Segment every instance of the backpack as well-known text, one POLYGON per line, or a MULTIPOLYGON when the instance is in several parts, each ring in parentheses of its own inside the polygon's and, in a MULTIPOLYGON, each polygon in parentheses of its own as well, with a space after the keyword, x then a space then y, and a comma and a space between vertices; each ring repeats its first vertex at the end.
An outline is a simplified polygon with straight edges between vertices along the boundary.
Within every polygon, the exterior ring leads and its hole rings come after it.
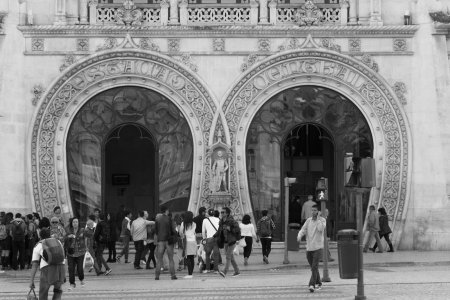
POLYGON ((154 239, 155 231, 155 226, 154 224, 152 225, 147 225, 147 239, 154 239))
POLYGON ((26 233, 22 222, 15 222, 13 223, 12 234, 12 239, 15 241, 24 241, 26 233))
POLYGON ((110 228, 109 224, 103 221, 102 223, 97 225, 97 226, 101 225, 101 231, 99 235, 99 242, 103 244, 106 244, 110 241, 111 237, 110 228))
POLYGON ((6 225, 0 224, 0 240, 2 240, 6 239, 7 236, 6 225))
POLYGON ((54 238, 50 238, 42 240, 43 255, 42 256, 45 261, 50 265, 56 265, 63 264, 65 255, 64 250, 61 244, 58 239, 54 238))
POLYGON ((272 231, 271 220, 269 219, 265 219, 267 220, 262 220, 260 223, 260 229, 259 236, 262 237, 267 237, 271 236, 272 231))

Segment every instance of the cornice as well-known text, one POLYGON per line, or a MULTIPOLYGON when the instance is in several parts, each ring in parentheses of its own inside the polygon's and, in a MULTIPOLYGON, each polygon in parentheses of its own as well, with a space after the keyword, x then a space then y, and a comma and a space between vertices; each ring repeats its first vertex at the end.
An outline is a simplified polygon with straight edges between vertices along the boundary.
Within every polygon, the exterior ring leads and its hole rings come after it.
POLYGON ((413 37, 419 26, 415 25, 402 26, 327 26, 301 27, 293 25, 273 25, 241 26, 230 25, 218 26, 134 26, 109 25, 39 25, 35 26, 18 26, 18 29, 22 32, 25 37, 52 37, 65 36, 82 37, 115 36, 122 37, 127 33, 135 37, 141 36, 158 37, 200 37, 265 37, 277 38, 284 37, 307 37, 310 33, 316 37, 328 37, 332 36, 343 37, 352 37, 356 36, 361 37, 413 37))

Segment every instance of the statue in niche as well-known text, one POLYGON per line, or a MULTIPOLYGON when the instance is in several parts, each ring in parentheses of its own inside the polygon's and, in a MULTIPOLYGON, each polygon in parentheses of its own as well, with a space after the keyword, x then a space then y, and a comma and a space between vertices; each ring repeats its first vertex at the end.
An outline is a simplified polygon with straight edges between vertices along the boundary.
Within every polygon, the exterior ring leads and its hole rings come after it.
POLYGON ((214 154, 212 158, 214 159, 211 165, 211 174, 210 189, 212 193, 223 192, 228 192, 227 180, 228 174, 229 165, 228 160, 228 156, 223 149, 218 149, 214 154))

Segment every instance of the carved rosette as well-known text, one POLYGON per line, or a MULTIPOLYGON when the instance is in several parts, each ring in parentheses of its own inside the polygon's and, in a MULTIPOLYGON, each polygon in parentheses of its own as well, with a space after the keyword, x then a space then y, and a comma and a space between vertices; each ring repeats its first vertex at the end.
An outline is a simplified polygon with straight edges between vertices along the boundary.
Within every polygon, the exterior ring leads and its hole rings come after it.
POLYGON ((68 67, 76 62, 76 58, 73 54, 69 54, 65 56, 63 60, 63 64, 59 68, 61 72, 65 70, 68 67))
POLYGON ((156 44, 149 38, 141 38, 139 41, 139 48, 146 50, 158 52, 160 52, 160 47, 156 44))
POLYGON ((36 106, 41 98, 45 90, 42 85, 38 84, 36 85, 34 85, 32 91, 33 95, 32 104, 34 106, 36 106))
MULTIPOLYGON (((44 215, 51 214, 55 205, 70 205, 68 182, 61 177, 65 172, 62 154, 65 150, 63 143, 65 133, 70 124, 70 116, 76 114, 83 104, 98 91, 103 90, 102 83, 129 78, 127 82, 141 85, 145 81, 153 84, 151 88, 158 92, 160 87, 163 94, 167 89, 180 100, 179 107, 194 122, 199 123, 194 128, 193 136, 201 136, 200 141, 197 137, 201 150, 208 142, 213 116, 217 108, 210 95, 202 84, 187 70, 171 60, 160 55, 132 50, 123 50, 99 55, 81 61, 65 73, 47 92, 40 105, 33 125, 31 147, 31 162, 33 195, 37 211, 44 215), (93 71, 97 76, 91 76, 93 71)), ((200 184, 201 180, 199 176, 199 181, 195 184, 200 184)), ((199 152, 201 156, 207 154, 199 152)), ((206 174, 206 166, 203 170, 206 174)))
POLYGON ((100 46, 98 46, 97 51, 108 50, 115 48, 118 46, 118 42, 116 38, 109 37, 104 39, 104 44, 100 46))
MULTIPOLYGON (((408 177, 409 145, 408 139, 409 135, 403 111, 390 87, 375 74, 367 72, 366 68, 355 60, 347 56, 309 49, 305 49, 300 51, 277 55, 272 59, 249 70, 228 95, 223 105, 223 109, 230 133, 232 147, 239 144, 245 135, 245 126, 242 122, 244 116, 251 116, 256 113, 262 102, 267 101, 266 91, 270 90, 270 95, 294 85, 293 81, 304 82, 299 77, 303 76, 309 80, 313 77, 322 85, 328 86, 333 90, 351 89, 353 94, 358 96, 360 100, 350 99, 354 102, 358 101, 358 106, 368 115, 376 117, 376 121, 371 119, 366 120, 381 132, 371 132, 383 140, 376 145, 378 153, 382 153, 382 157, 377 157, 382 178, 379 197, 374 200, 374 204, 385 207, 391 220, 394 221, 394 234, 401 234, 403 229, 404 209, 407 199, 407 189, 410 181, 408 177), (277 69, 284 71, 276 73, 277 69), (336 83, 322 83, 331 81, 336 83)), ((250 203, 250 196, 247 191, 239 196, 246 203, 250 203)), ((241 148, 235 157, 239 161, 245 153, 241 148)), ((237 161, 240 170, 245 174, 245 166, 237 161)), ((238 185, 239 180, 244 180, 244 175, 231 182, 238 185)))
POLYGON ((298 10, 295 16, 295 21, 297 22, 299 26, 310 26, 319 25, 323 17, 322 13, 314 3, 312 0, 306 0, 305 4, 300 8, 298 10))
POLYGON ((378 65, 372 57, 371 55, 367 54, 363 54, 361 58, 361 61, 366 65, 376 72, 380 71, 378 65))
POLYGON ((407 104, 407 100, 405 95, 407 92, 406 84, 403 82, 395 82, 394 86, 393 87, 395 93, 402 104, 405 105, 407 104))
POLYGON ((135 25, 140 25, 142 24, 143 14, 141 10, 140 9, 136 9, 136 5, 134 4, 133 0, 125 0, 123 4, 123 7, 120 7, 116 12, 115 18, 118 23, 122 23, 128 26, 135 25))
POLYGON ((241 66, 240 70, 243 72, 244 72, 248 69, 258 61, 258 56, 255 54, 251 54, 246 58, 245 57, 244 62, 241 66))

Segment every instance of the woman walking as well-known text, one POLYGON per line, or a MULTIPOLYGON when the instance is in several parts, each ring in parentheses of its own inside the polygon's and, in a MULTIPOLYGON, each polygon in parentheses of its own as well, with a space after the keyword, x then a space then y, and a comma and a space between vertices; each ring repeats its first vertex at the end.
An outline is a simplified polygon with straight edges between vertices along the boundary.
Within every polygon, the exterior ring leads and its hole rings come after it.
MULTIPOLYGON (((387 213, 385 209, 385 208, 382 207, 378 209, 379 215, 380 213, 379 219, 379 223, 380 229, 379 233, 380 239, 384 237, 390 248, 388 252, 394 252, 393 246, 391 240, 390 242, 389 234, 393 232, 389 226, 387 213)), ((377 247, 378 246, 376 242, 373 247, 374 248, 370 248, 374 253, 377 247)), ((380 247, 381 249, 381 244, 380 247)))
POLYGON ((242 223, 238 224, 241 230, 241 237, 244 238, 246 245, 244 248, 244 265, 247 266, 248 264, 248 259, 252 251, 253 238, 254 239, 255 239, 257 243, 260 240, 257 238, 254 226, 251 222, 251 217, 247 214, 243 216, 242 223))
POLYGON ((97 261, 95 257, 94 244, 94 233, 95 231, 94 222, 92 219, 88 219, 87 224, 86 222, 85 234, 84 232, 85 238, 86 248, 89 253, 93 259, 94 261, 93 267, 90 268, 89 271, 90 272, 94 269, 97 275, 98 276, 104 274, 100 269, 98 265, 97 261))
POLYGON ((84 229, 79 226, 79 219, 75 217, 70 219, 68 231, 66 235, 66 246, 68 266, 69 276, 69 281, 70 285, 69 290, 71 290, 76 287, 75 280, 75 269, 76 269, 78 278, 80 281, 81 286, 84 286, 84 274, 83 263, 86 250, 86 245, 85 240, 84 229))
POLYGON ((110 228, 110 238, 108 241, 108 258, 107 262, 112 263, 116 263, 116 246, 117 236, 116 223, 111 214, 107 212, 107 223, 109 224, 110 228))
POLYGON ((183 278, 189 279, 193 277, 193 271, 195 262, 193 261, 197 251, 196 234, 195 235, 196 224, 193 220, 193 214, 191 211, 187 211, 184 215, 183 222, 180 228, 180 236, 184 241, 185 247, 184 247, 188 270, 188 275, 183 278))

